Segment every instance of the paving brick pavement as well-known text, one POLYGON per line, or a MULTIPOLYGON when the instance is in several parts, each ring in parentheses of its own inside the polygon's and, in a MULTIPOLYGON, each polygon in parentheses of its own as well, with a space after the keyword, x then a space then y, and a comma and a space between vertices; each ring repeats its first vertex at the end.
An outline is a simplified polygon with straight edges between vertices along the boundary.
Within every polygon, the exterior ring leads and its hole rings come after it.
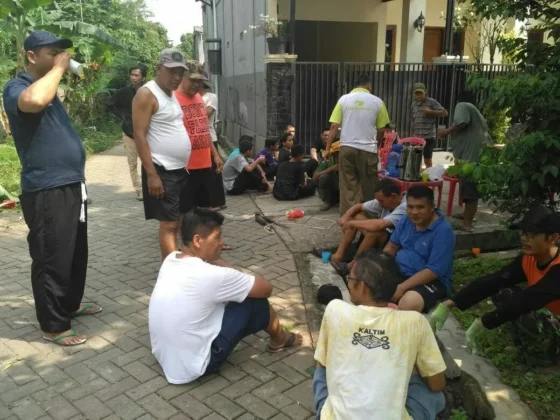
POLYGON ((148 303, 160 264, 156 223, 143 221, 142 204, 136 201, 129 177, 124 149, 120 146, 108 152, 89 159, 86 166, 89 196, 94 200, 89 210, 89 260, 85 299, 104 306, 101 314, 77 318, 72 325, 89 336, 86 345, 70 348, 63 348, 44 341, 35 316, 30 277, 30 261, 26 239, 27 229, 19 215, 11 214, 0 218, 0 366, 0 419, 19 420, 138 419, 192 419, 196 420, 241 419, 312 419, 311 377, 306 369, 313 365, 310 336, 296 267, 292 255, 276 234, 267 232, 249 218, 258 209, 249 196, 228 198, 224 230, 226 242, 235 249, 224 254, 225 258, 243 271, 261 273, 274 284, 274 297, 270 300, 285 324, 304 335, 304 349, 272 354, 265 352, 267 334, 261 333, 244 339, 220 373, 183 386, 168 385, 160 367, 151 354, 148 330, 148 303))

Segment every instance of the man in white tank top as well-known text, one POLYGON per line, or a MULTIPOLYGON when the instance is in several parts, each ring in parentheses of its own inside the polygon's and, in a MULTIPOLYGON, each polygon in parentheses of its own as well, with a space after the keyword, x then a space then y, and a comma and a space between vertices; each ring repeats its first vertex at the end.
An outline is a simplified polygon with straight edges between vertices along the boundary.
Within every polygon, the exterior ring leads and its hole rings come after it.
POLYGON ((133 101, 132 110, 134 137, 142 164, 142 187, 146 220, 155 219, 160 222, 159 237, 162 260, 177 249, 176 239, 179 223, 180 210, 179 206, 181 190, 187 179, 188 175, 186 168, 191 152, 191 142, 183 124, 183 112, 173 92, 177 89, 182 80, 187 67, 183 54, 174 49, 165 49, 159 55, 155 79, 147 83, 139 89, 133 101))

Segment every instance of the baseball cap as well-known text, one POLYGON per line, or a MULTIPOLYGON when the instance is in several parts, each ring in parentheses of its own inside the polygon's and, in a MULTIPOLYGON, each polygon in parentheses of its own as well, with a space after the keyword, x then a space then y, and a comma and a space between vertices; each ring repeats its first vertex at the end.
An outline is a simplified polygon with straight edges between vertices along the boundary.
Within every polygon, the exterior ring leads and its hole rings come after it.
POLYGON ((188 70, 185 60, 184 55, 180 51, 173 49, 164 49, 160 54, 158 60, 158 64, 162 64, 164 66, 168 68, 174 68, 181 67, 188 70))
POLYGON ((539 206, 531 209, 526 213, 522 220, 512 225, 510 229, 518 229, 528 233, 539 234, 545 234, 560 233, 560 215, 550 208, 539 206))
POLYGON ((55 46, 59 47, 63 49, 71 48, 73 45, 72 41, 68 39, 64 39, 56 37, 53 33, 46 31, 41 30, 37 30, 30 33, 24 41, 24 47, 25 51, 29 51, 43 46, 55 46))
POLYGON ((192 80, 202 80, 202 81, 207 83, 208 79, 203 73, 203 71, 199 63, 195 61, 188 61, 186 64, 187 72, 186 76, 192 80))
POLYGON ((415 83, 413 86, 413 92, 415 93, 421 91, 421 92, 425 92, 426 90, 426 86, 422 83, 415 83))

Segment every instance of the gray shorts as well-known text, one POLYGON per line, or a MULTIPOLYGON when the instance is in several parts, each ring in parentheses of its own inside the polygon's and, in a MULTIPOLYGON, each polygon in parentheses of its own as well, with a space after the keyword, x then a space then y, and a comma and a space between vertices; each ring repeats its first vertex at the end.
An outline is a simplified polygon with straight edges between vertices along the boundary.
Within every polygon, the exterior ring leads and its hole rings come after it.
POLYGON ((470 202, 475 201, 479 199, 479 193, 477 189, 477 184, 471 180, 467 179, 464 177, 460 177, 459 186, 459 194, 462 201, 467 203, 470 202))

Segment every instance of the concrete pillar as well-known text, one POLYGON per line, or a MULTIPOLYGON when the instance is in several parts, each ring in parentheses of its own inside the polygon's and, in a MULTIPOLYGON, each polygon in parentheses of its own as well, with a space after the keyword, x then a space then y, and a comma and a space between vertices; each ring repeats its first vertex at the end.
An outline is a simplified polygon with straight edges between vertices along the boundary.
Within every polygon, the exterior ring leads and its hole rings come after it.
POLYGON ((267 124, 267 137, 279 137, 284 131, 286 125, 295 123, 292 120, 294 76, 293 64, 297 59, 297 55, 269 55, 264 57, 266 65, 267 124))
POLYGON ((387 3, 381 3, 379 7, 379 11, 377 23, 377 40, 376 47, 375 60, 377 63, 381 63, 385 62, 386 39, 387 19, 387 3))
POLYGON ((426 17, 426 0, 403 0, 402 27, 400 59, 399 62, 418 63, 423 62, 424 31, 418 32, 414 26, 414 22, 419 16, 421 12, 426 17))

